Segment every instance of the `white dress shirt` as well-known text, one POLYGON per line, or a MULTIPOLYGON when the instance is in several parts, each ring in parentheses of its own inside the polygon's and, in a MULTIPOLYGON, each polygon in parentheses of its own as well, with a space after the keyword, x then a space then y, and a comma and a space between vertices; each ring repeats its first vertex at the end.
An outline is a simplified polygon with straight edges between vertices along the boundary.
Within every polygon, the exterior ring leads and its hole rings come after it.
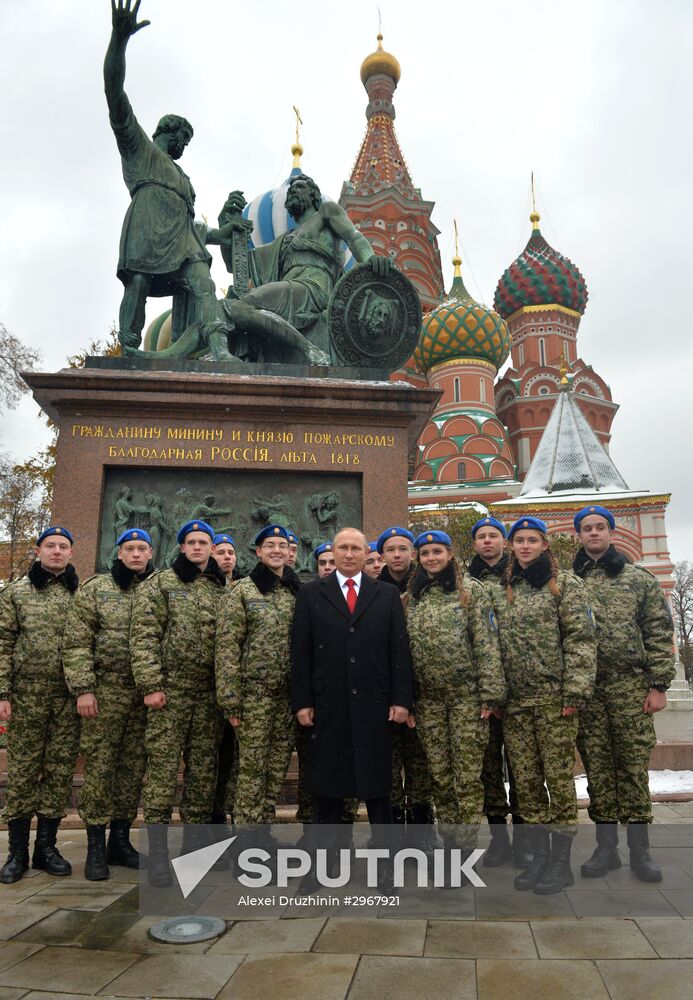
MULTIPOLYGON (((342 593, 346 601, 349 588, 346 585, 346 579, 351 579, 343 575, 340 571, 336 570, 335 573, 342 593)), ((361 583, 362 573, 361 571, 352 578, 354 582, 355 587, 354 587, 357 598, 359 593, 361 583)))

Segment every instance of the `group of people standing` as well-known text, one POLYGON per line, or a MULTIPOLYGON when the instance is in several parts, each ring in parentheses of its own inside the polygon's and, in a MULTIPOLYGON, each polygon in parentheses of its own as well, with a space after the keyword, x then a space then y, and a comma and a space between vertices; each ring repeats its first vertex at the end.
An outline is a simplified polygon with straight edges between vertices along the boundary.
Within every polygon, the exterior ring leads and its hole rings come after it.
POLYGON ((507 528, 494 517, 482 517, 471 530, 476 554, 465 572, 445 532, 389 527, 371 544, 359 530, 347 527, 315 550, 317 580, 302 585, 293 569, 299 540, 281 524, 264 527, 255 538, 256 566, 243 580, 235 569, 235 541, 199 520, 186 522, 178 533, 179 554, 170 569, 152 570, 150 537, 140 528, 122 532, 111 571, 79 583, 71 562, 73 539, 66 527, 54 526, 41 533, 30 574, 0 593, 0 719, 9 720, 6 818, 10 852, 0 882, 17 882, 29 866, 30 823, 38 816, 32 866, 63 876, 72 870, 57 848, 56 834, 69 799, 78 748, 86 769, 78 809, 87 829, 86 878, 108 879, 110 864, 140 865, 128 834, 142 796, 149 837, 148 879, 155 886, 171 882, 166 838, 175 800, 181 754, 185 763, 180 811, 189 850, 201 845, 195 829, 233 817, 240 837, 270 842, 269 829, 295 746, 299 756, 299 820, 314 827, 350 824, 363 800, 372 826, 407 823, 424 851, 439 845, 473 850, 484 813, 492 831, 485 865, 517 864, 516 888, 549 895, 573 883, 569 852, 578 824, 573 774, 577 746, 587 772, 590 816, 596 825, 597 847, 580 872, 594 878, 620 866, 618 823, 626 824, 631 868, 646 882, 662 879, 649 850, 648 756, 655 742, 652 714, 666 706, 666 690, 674 677, 672 619, 657 579, 614 549, 615 520, 608 508, 594 505, 577 512, 573 521, 581 545, 570 573, 557 567, 545 522, 527 515, 507 528))

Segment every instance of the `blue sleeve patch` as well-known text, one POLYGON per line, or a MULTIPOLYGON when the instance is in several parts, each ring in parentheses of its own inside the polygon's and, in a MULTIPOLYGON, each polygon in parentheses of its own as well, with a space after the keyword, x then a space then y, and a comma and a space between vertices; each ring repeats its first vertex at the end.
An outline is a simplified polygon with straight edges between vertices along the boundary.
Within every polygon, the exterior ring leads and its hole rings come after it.
POLYGON ((593 611, 589 606, 585 608, 587 618, 593 630, 596 631, 596 622, 593 611))
POLYGON ((489 623, 490 627, 494 632, 498 633, 498 622, 495 613, 492 609, 489 613, 489 623))

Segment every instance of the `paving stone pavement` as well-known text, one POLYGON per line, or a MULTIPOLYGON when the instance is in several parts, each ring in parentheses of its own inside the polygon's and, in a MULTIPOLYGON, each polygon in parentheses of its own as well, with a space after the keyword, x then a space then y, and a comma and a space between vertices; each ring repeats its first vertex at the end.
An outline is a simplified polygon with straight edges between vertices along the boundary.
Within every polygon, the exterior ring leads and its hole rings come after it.
MULTIPOLYGON (((107 1000, 415 1000, 429 996, 441 1000, 630 1000, 693 1000, 693 810, 690 803, 656 804, 652 839, 665 875, 662 884, 646 886, 636 880, 627 865, 625 843, 620 843, 624 866, 604 879, 581 880, 578 867, 592 849, 592 831, 583 828, 574 853, 575 886, 549 899, 509 890, 512 869, 478 869, 488 888, 446 892, 433 913, 426 889, 403 894, 401 907, 335 917, 317 907, 302 911, 279 905, 251 919, 228 920, 226 932, 214 941, 169 946, 152 940, 147 931, 158 918, 139 913, 136 874, 114 868, 109 882, 87 883, 83 877, 85 833, 71 829, 60 836, 60 847, 74 864, 74 876, 60 880, 32 870, 16 885, 0 887, 0 1000, 78 1000, 97 996, 107 1000)), ((227 891, 219 888, 207 896, 210 910, 224 917, 227 891)), ((0 852, 6 849, 5 833, 0 834, 0 852)))

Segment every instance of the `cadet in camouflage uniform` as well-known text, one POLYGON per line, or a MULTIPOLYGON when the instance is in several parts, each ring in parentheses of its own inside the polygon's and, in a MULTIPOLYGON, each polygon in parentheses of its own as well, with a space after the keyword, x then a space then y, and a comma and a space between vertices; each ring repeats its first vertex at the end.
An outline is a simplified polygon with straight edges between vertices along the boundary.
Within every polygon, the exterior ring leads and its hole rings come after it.
MULTIPOLYGON (((502 720, 491 714, 489 720, 489 741, 484 757, 482 780, 484 787, 484 808, 491 834, 491 843, 483 858, 483 866, 488 867, 499 867, 513 858, 517 867, 527 868, 532 861, 528 851, 528 838, 519 813, 513 772, 508 766, 509 796, 506 791, 503 728, 502 720), (513 837, 511 846, 506 820, 508 813, 512 813, 513 837)), ((502 522, 493 517, 486 516, 475 523, 471 530, 475 554, 469 566, 470 577, 481 581, 486 589, 500 589, 502 577, 507 566, 508 556, 506 552, 507 532, 502 522)))
POLYGON ((28 848, 32 816, 37 815, 37 834, 31 865, 58 877, 71 874, 71 866, 56 849, 57 831, 70 797, 79 739, 79 717, 64 680, 61 653, 69 608, 78 586, 77 574, 71 564, 73 537, 65 527, 53 526, 46 529, 37 539, 36 558, 27 577, 10 584, 0 593, 0 721, 10 722, 7 741, 8 774, 4 818, 8 824, 9 856, 0 873, 0 883, 16 883, 29 867, 28 848))
MULTIPOLYGON (((180 814, 185 825, 210 823, 215 789, 219 720, 214 691, 214 649, 217 613, 227 580, 210 554, 215 531, 202 520, 188 521, 178 532, 180 553, 170 568, 155 573, 138 587, 133 609, 130 638, 132 672, 148 710, 145 743, 147 755, 147 779, 144 790, 144 817, 147 824, 156 824, 149 829, 150 856, 147 875, 152 885, 171 884, 165 827, 170 821, 174 803, 180 754, 184 757, 185 769, 180 814)), ((191 846, 198 842, 186 829, 191 846)))
MULTIPOLYGON (((433 810, 432 805, 433 791, 431 777, 425 753, 416 731, 405 724, 392 724, 392 746, 393 780, 391 799, 394 822, 416 824, 424 833, 421 846, 427 850, 435 849, 436 844, 433 823, 433 810), (429 831, 423 831, 423 826, 429 826, 429 831)), ((403 596, 417 569, 414 559, 414 536, 407 528, 392 526, 383 531, 377 539, 376 546, 384 564, 377 579, 393 584, 403 596)))
POLYGON ((439 827, 446 845, 473 851, 484 802, 484 790, 481 777, 484 754, 488 741, 488 720, 493 709, 498 710, 505 704, 506 686, 501 664, 497 625, 489 596, 478 582, 462 578, 456 566, 449 536, 441 531, 428 531, 419 535, 415 541, 420 567, 410 584, 407 599, 407 621, 413 664, 416 727, 427 758, 433 782, 433 795, 439 827))
POLYGON ((516 784, 519 809, 524 821, 533 824, 531 835, 533 864, 514 879, 516 889, 532 889, 539 894, 552 894, 573 883, 570 861, 571 841, 577 830, 577 803, 573 774, 578 723, 577 713, 591 697, 596 671, 596 637, 593 617, 583 583, 571 574, 560 571, 550 551, 545 522, 533 517, 523 517, 512 526, 509 533, 512 550, 503 580, 508 593, 492 592, 499 625, 502 658, 508 686, 508 698, 504 720, 504 738, 516 784))
POLYGON ((584 581, 596 618, 598 648, 597 675, 594 697, 579 716, 578 747, 588 776, 589 815, 596 824, 597 849, 581 870, 584 877, 598 877, 622 865, 618 851, 618 822, 626 824, 631 867, 641 881, 660 881, 663 874, 649 854, 648 825, 652 820, 648 773, 650 752, 656 742, 652 714, 666 707, 666 691, 674 676, 673 624, 662 589, 651 573, 630 563, 612 544, 615 519, 607 508, 592 505, 575 514, 574 525, 583 546, 574 558, 574 572, 584 581))
MULTIPOLYGON (((233 818, 237 765, 236 741, 234 729, 220 713, 220 739, 218 757, 217 780, 213 804, 212 823, 221 825, 226 823, 227 813, 233 818)), ((213 541, 212 555, 227 579, 227 587, 233 587, 244 575, 238 570, 234 538, 228 534, 216 534, 213 541)), ((226 863, 224 858, 217 861, 217 867, 226 863)))
POLYGON ((368 552, 363 570, 367 575, 374 579, 378 579, 383 568, 383 562, 381 554, 378 552, 377 541, 368 542, 368 552))
POLYGON ((139 855, 129 842, 130 825, 136 817, 145 767, 144 739, 147 710, 135 685, 130 666, 130 623, 136 588, 153 573, 151 536, 141 529, 127 529, 116 539, 117 555, 110 572, 92 577, 81 585, 70 608, 63 649, 63 662, 66 681, 71 692, 77 699, 77 710, 82 719, 80 747, 84 762, 84 781, 79 800, 79 813, 87 828, 87 853, 84 877, 89 880, 109 879, 109 863, 139 868, 139 855), (106 850, 105 829, 110 821, 110 834, 106 850))
POLYGON ((285 564, 288 553, 288 531, 280 525, 269 525, 259 532, 255 540, 258 563, 248 576, 237 584, 221 604, 218 617, 215 660, 217 701, 236 731, 239 758, 235 805, 235 820, 238 825, 271 824, 275 817, 275 808, 288 767, 294 743, 294 728, 289 699, 290 669, 290 639, 296 594, 300 586, 298 576, 285 564))

